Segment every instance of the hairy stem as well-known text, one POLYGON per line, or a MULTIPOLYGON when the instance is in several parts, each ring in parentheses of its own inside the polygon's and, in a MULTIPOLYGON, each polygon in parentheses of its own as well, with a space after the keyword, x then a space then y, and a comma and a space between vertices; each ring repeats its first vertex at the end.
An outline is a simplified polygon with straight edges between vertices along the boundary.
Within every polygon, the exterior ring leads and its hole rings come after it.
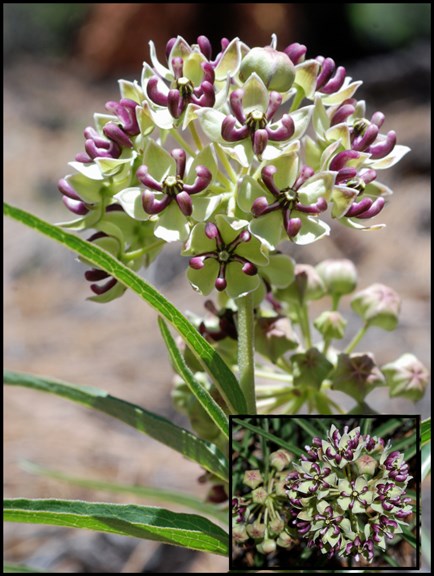
POLYGON ((249 414, 256 414, 255 382, 254 378, 255 374, 254 367, 254 329, 253 306, 253 298, 251 293, 241 297, 236 300, 238 311, 238 355, 239 377, 240 387, 244 394, 246 401, 249 414))

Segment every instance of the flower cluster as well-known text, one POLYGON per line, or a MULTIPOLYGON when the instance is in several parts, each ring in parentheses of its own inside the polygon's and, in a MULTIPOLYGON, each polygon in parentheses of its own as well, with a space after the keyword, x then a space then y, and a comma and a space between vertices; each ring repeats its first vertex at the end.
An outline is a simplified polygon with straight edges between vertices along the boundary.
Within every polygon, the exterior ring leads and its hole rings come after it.
MULTIPOLYGON (((75 172, 60 180, 58 187, 67 208, 79 218, 64 225, 76 231, 93 230, 89 240, 98 243, 134 271, 150 264, 168 242, 183 242, 182 255, 189 257, 188 277, 194 289, 205 295, 216 289, 234 299, 253 291, 265 297, 264 284, 273 274, 277 246, 284 238, 298 244, 309 244, 330 233, 330 226, 320 217, 329 210, 332 217, 353 228, 366 228, 366 221, 380 213, 391 190, 377 181, 377 174, 398 162, 409 149, 397 143, 395 131, 383 132, 384 115, 379 111, 367 115, 364 102, 354 96, 361 82, 354 81, 330 57, 307 57, 307 48, 295 42, 279 52, 274 35, 270 46, 251 48, 237 38, 221 40, 221 50, 215 55, 208 39, 201 35, 193 45, 180 36, 168 40, 163 63, 157 58, 154 44, 150 41, 150 63, 144 63, 140 81, 120 81, 120 100, 106 103, 106 113, 95 113, 94 125, 84 129, 84 148, 70 164, 75 172)), ((123 288, 112 278, 95 268, 86 273, 96 300, 106 302, 123 294, 123 288)))
POLYGON ((385 551, 386 541, 403 532, 402 527, 413 513, 412 500, 405 492, 409 481, 409 466, 405 463, 403 454, 393 450, 390 441, 386 444, 383 439, 361 434, 359 427, 350 430, 346 426, 342 434, 337 427, 332 425, 326 439, 315 437, 300 461, 292 464, 293 470, 287 476, 287 493, 294 517, 292 524, 296 527, 299 537, 306 538, 308 547, 315 547, 328 555, 353 556, 358 562, 361 556, 371 563, 374 558, 376 546, 385 551))
POLYGON ((266 479, 259 470, 248 470, 244 472, 243 484, 250 489, 248 493, 232 499, 232 535, 234 543, 241 544, 253 539, 256 550, 262 554, 268 554, 274 552, 279 547, 289 549, 295 544, 296 532, 288 526, 291 516, 285 495, 285 479, 287 472, 285 472, 293 458, 292 454, 282 448, 275 452, 271 453, 268 458, 271 469, 266 479))

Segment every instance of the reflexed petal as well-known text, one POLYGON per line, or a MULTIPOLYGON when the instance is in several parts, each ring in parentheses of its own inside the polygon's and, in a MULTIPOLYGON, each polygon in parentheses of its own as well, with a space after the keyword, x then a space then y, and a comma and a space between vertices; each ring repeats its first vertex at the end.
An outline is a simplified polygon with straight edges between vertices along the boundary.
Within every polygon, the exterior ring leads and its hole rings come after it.
POLYGON ((402 145, 395 145, 394 149, 385 157, 377 160, 368 160, 365 164, 376 170, 384 169, 389 168, 393 166, 397 163, 411 150, 409 147, 402 145))
POLYGON ((194 289, 204 295, 208 295, 214 288, 214 284, 218 274, 219 267, 218 263, 215 259, 209 258, 205 260, 204 267, 198 271, 190 267, 187 269, 187 276, 194 289))
POLYGON ((339 479, 338 486, 338 488, 340 492, 344 492, 348 494, 350 494, 352 491, 353 490, 348 480, 344 479, 339 479))
POLYGON ((169 55, 167 59, 170 64, 174 58, 180 57, 185 61, 192 52, 192 48, 186 41, 183 37, 178 35, 172 47, 169 55))
POLYGON ((246 115, 255 110, 265 113, 268 107, 269 97, 268 91, 263 82, 256 73, 252 73, 242 87, 244 91, 244 95, 242 101, 244 112, 246 115))
MULTIPOLYGON (((239 234, 241 230, 247 226, 248 222, 244 220, 232 219, 222 214, 218 214, 216 217, 216 223, 224 242, 226 245, 232 242, 239 234)), ((237 248, 236 253, 239 253, 237 248)))
POLYGON ((138 103, 142 102, 144 98, 144 94, 143 91, 137 82, 137 81, 132 82, 120 79, 119 82, 120 93, 122 98, 126 98, 134 101, 138 103))
POLYGON ((259 275, 250 276, 242 272, 242 265, 237 262, 230 262, 227 266, 226 271, 227 289, 226 287, 227 292, 231 298, 236 298, 244 295, 257 289, 260 283, 259 275))
POLYGON ((300 187, 298 192, 299 196, 299 201, 303 204, 314 204, 321 196, 327 200, 330 199, 332 188, 334 181, 334 174, 331 172, 322 172, 314 175, 310 178, 300 187))
POLYGON ((244 242, 239 245, 236 250, 236 254, 245 258, 255 264, 259 266, 265 266, 269 263, 268 255, 268 251, 266 248, 253 234, 248 242, 244 242))
POLYGON ((258 181, 250 176, 245 176, 237 188, 237 194, 236 198, 238 206, 245 212, 251 214, 251 210, 254 200, 262 196, 266 196, 270 203, 274 201, 274 197, 272 195, 266 188, 261 186, 258 181))
POLYGON ((102 303, 107 303, 119 297, 126 291, 126 287, 121 284, 122 283, 117 282, 112 288, 102 294, 93 296, 86 299, 93 302, 102 303))
POLYGON ((330 120, 327 114, 321 98, 319 94, 317 94, 315 100, 312 117, 312 125, 314 129, 316 135, 324 138, 325 132, 330 126, 330 120))
POLYGON ((202 222, 208 220, 217 208, 221 201, 221 196, 206 197, 194 196, 192 197, 193 209, 192 218, 198 222, 202 222))
POLYGON ((131 187, 123 190, 114 196, 118 201, 128 215, 136 220, 148 220, 150 216, 145 212, 143 208, 142 197, 142 190, 138 187, 131 187))
POLYGON ((82 174, 88 178, 92 180, 104 180, 104 177, 99 167, 96 163, 92 162, 93 163, 86 164, 79 162, 74 161, 67 163, 78 172, 82 174))
POLYGON ((315 91, 316 85, 317 76, 320 68, 320 64, 314 59, 310 59, 303 62, 297 65, 295 69, 296 73, 294 83, 302 88, 306 97, 312 99, 315 91))
POLYGON ((299 109, 292 113, 291 114, 291 118, 293 119, 295 126, 295 130, 292 139, 298 139, 302 137, 306 131, 308 127, 313 110, 313 106, 309 105, 299 109))
POLYGON ((296 244, 300 245, 304 245, 309 244, 318 240, 324 236, 330 234, 330 227, 324 222, 320 220, 316 219, 312 217, 306 217, 303 215, 301 215, 302 225, 300 231, 297 235, 293 240, 296 244))
POLYGON ((188 239, 186 247, 182 250, 181 254, 184 256, 192 256, 197 254, 201 254, 205 252, 212 252, 216 250, 216 244, 215 240, 208 238, 205 233, 205 223, 200 223, 195 225, 188 239))
POLYGON ((352 97, 360 85, 362 85, 362 81, 356 81, 351 83, 351 78, 347 77, 341 89, 337 92, 330 95, 327 95, 322 98, 323 102, 326 106, 333 106, 339 104, 345 100, 352 97))
POLYGON ((344 186, 334 186, 332 190, 331 197, 333 203, 332 212, 332 218, 342 218, 349 208, 357 196, 357 190, 344 186))
POLYGON ((282 210, 276 210, 254 219, 250 223, 249 228, 252 234, 258 238, 263 242, 271 249, 276 247, 283 237, 287 237, 283 226, 282 217, 282 210))
POLYGON ((270 163, 271 164, 276 167, 277 171, 274 176, 274 181, 278 189, 281 190, 293 185, 297 177, 299 169, 299 158, 297 153, 290 153, 288 154, 283 154, 270 163))
POLYGON ((102 188, 100 180, 92 180, 86 177, 82 174, 67 175, 65 179, 74 189, 78 194, 83 201, 87 203, 99 203, 101 200, 101 194, 102 188))
POLYGON ((175 161, 168 152, 154 141, 150 139, 143 154, 143 165, 147 166, 150 175, 157 181, 161 183, 169 175, 175 176, 176 169, 176 165, 175 161))
POLYGON ((202 129, 206 136, 213 142, 218 142, 220 143, 225 142, 221 135, 221 131, 223 120, 225 119, 226 115, 219 111, 214 109, 208 108, 202 108, 201 110, 197 110, 196 114, 197 114, 202 129))
POLYGON ((150 57, 154 68, 157 73, 161 76, 167 80, 173 80, 173 75, 171 71, 160 63, 157 57, 156 50, 153 40, 149 42, 150 50, 150 57))
POLYGON ((339 141, 344 149, 350 149, 351 147, 350 132, 349 127, 345 124, 339 124, 334 126, 327 130, 325 135, 325 139, 329 142, 339 141))
MULTIPOLYGON (((294 262, 290 257, 283 254, 278 254, 270 256, 269 265, 261 269, 261 274, 266 277, 271 285, 278 288, 285 288, 294 280, 294 262)), ((327 480, 330 483, 329 476, 327 480)))
POLYGON ((203 71, 201 67, 202 63, 206 62, 206 58, 199 52, 191 52, 184 61, 183 71, 183 75, 191 81, 195 87, 199 86, 202 81, 203 77, 203 71))
MULTIPOLYGON (((254 156, 251 140, 246 138, 246 139, 240 142, 230 145, 220 146, 225 151, 226 155, 235 160, 243 167, 248 168, 252 164, 254 156)), ((266 147, 265 151, 267 151, 270 146, 266 147)))
POLYGON ((190 230, 188 222, 186 218, 180 210, 176 202, 172 201, 168 207, 159 215, 155 229, 155 236, 169 242, 183 241, 187 240, 190 230))
POLYGON ((133 159, 136 155, 136 152, 132 152, 133 157, 124 159, 104 158, 103 157, 95 158, 95 162, 98 166, 102 174, 106 177, 111 177, 116 176, 119 178, 128 173, 133 159))
POLYGON ((211 172, 213 180, 217 177, 218 173, 218 169, 213 150, 211 144, 202 149, 195 157, 191 165, 188 170, 188 174, 184 181, 187 184, 193 184, 197 177, 195 170, 196 167, 203 165, 211 172))
POLYGON ((240 42, 238 38, 234 38, 229 44, 223 54, 215 69, 215 77, 217 81, 225 81, 228 75, 232 78, 238 71, 241 60, 241 55, 240 42))
MULTIPOLYGON (((345 511, 348 509, 352 499, 349 497, 340 497, 339 500, 339 506, 345 511)), ((346 493, 348 493, 347 491, 346 493)))
POLYGON ((366 507, 365 507, 361 504, 360 504, 358 500, 354 500, 354 505, 352 509, 352 513, 355 514, 365 513, 366 511, 366 507))
POLYGON ((341 223, 348 227, 359 230, 368 231, 374 231, 379 230, 385 227, 385 224, 381 224, 365 225, 361 223, 359 219, 353 218, 349 218, 345 217, 340 219, 340 223, 341 223))
MULTIPOLYGON (((363 478, 362 477, 358 477, 355 482, 355 489, 357 492, 361 492, 367 485, 367 481, 363 478)), ((363 498, 366 496, 364 495, 360 496, 363 498)))
POLYGON ((307 480, 302 482, 298 485, 297 490, 298 491, 304 494, 310 494, 310 493, 309 489, 314 485, 312 481, 311 480, 307 480))

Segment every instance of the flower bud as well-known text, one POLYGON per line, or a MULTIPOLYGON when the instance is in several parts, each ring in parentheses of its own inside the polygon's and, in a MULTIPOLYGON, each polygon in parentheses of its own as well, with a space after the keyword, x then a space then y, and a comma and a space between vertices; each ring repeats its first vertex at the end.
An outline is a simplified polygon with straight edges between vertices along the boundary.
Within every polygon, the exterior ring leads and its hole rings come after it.
POLYGON ((240 543, 245 542, 249 537, 245 526, 243 525, 234 525, 232 529, 232 536, 235 542, 240 543))
POLYGON ((365 454, 358 458, 355 462, 359 475, 366 474, 370 476, 374 476, 377 465, 377 460, 369 455, 365 454))
POLYGON ((390 331, 395 329, 398 323, 398 317, 400 309, 400 296, 391 288, 382 284, 376 283, 361 291, 355 294, 351 302, 352 309, 359 315, 371 326, 376 326, 390 331))
POLYGON ((357 280, 357 272, 353 263, 347 259, 326 259, 316 266, 316 269, 323 281, 329 293, 342 295, 350 293, 356 288, 357 280))
POLYGON ((258 504, 265 504, 268 494, 264 487, 259 487, 252 491, 251 495, 252 499, 252 501, 258 504))
POLYGON ((290 548, 293 544, 293 540, 291 536, 286 532, 281 532, 276 542, 278 546, 285 548, 290 548))
POLYGON ((386 378, 386 381, 389 387, 389 393, 391 397, 399 396, 410 399, 415 402, 419 400, 423 397, 429 378, 429 374, 426 368, 413 354, 407 353, 391 363, 384 365, 381 369, 386 378))
POLYGON ((280 449, 270 454, 269 459, 271 466, 280 471, 287 467, 293 459, 293 455, 285 449, 280 449))
POLYGON ((244 475, 243 482, 245 484, 251 488, 253 489, 257 488, 261 483, 262 485, 263 480, 262 476, 259 470, 247 470, 244 475))
POLYGON ((254 539, 261 539, 264 537, 266 528, 265 524, 261 523, 257 520, 256 519, 253 523, 248 525, 247 528, 247 532, 250 537, 254 539))
POLYGON ((257 551, 263 554, 269 554, 275 552, 276 548, 276 540, 267 539, 265 540, 264 540, 260 543, 256 545, 257 551))
POLYGON ((269 46, 265 47, 256 47, 250 50, 241 63, 240 72, 240 78, 244 83, 254 72, 258 75, 269 90, 275 90, 279 92, 285 92, 289 90, 294 82, 295 74, 295 69, 294 65, 287 54, 276 50, 269 46))
POLYGON ((279 534, 284 530, 285 524, 284 526, 284 522, 280 517, 274 519, 268 523, 268 527, 271 533, 278 535, 279 534))
POLYGON ((341 339, 344 335, 347 322, 338 311, 324 311, 319 317, 315 319, 314 324, 315 328, 321 333, 324 338, 332 338, 341 339))

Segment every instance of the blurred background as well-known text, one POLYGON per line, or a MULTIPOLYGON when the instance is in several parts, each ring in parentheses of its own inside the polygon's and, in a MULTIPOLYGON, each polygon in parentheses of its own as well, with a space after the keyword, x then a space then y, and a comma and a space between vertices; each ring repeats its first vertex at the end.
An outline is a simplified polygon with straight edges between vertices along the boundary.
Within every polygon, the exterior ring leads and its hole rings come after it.
MULTIPOLYGON (((363 344, 374 351, 378 363, 389 362, 407 351, 415 354, 429 367, 430 339, 430 49, 430 3, 370 4, 294 4, 290 3, 180 4, 71 4, 2 4, 4 9, 4 171, 5 199, 54 223, 70 219, 57 191, 56 182, 69 171, 67 164, 83 146, 83 129, 92 123, 92 113, 104 111, 104 102, 118 98, 117 78, 139 79, 143 60, 149 60, 149 40, 153 39, 162 58, 167 40, 179 34, 192 44, 201 33, 209 36, 216 54, 222 37, 239 37, 250 46, 268 45, 272 33, 276 33, 280 50, 295 41, 308 45, 308 56, 329 55, 355 79, 365 81, 356 96, 367 101, 368 114, 380 109, 386 114, 385 130, 396 129, 399 143, 410 146, 412 151, 382 179, 396 192, 380 218, 388 227, 378 233, 358 233, 335 224, 331 237, 304 249, 290 248, 296 261, 316 264, 324 258, 350 257, 360 269, 360 289, 374 282, 386 283, 399 292, 403 300, 400 328, 390 335, 373 329, 363 344)), ((4 268, 5 365, 10 369, 40 374, 100 388, 159 413, 186 427, 186 421, 174 411, 170 398, 173 377, 156 325, 156 315, 131 294, 105 306, 87 302, 88 290, 82 267, 69 252, 16 223, 5 221, 4 268)), ((58 399, 22 389, 5 389, 5 496, 10 497, 57 497, 140 503, 138 498, 90 491, 29 474, 20 465, 23 459, 81 477, 182 490, 206 495, 206 487, 198 483, 199 469, 175 453, 105 417, 58 399)), ((8 524, 5 536, 6 560, 28 563, 42 570, 85 573, 172 572, 225 572, 228 562, 220 558, 161 547, 155 543, 53 528, 8 524)), ((183 274, 186 263, 170 248, 146 273, 146 277, 182 310, 202 311, 202 299, 192 293, 183 274)), ((390 401, 386 393, 377 392, 372 407, 385 413, 429 415, 429 397, 416 406, 404 401, 390 401)))

